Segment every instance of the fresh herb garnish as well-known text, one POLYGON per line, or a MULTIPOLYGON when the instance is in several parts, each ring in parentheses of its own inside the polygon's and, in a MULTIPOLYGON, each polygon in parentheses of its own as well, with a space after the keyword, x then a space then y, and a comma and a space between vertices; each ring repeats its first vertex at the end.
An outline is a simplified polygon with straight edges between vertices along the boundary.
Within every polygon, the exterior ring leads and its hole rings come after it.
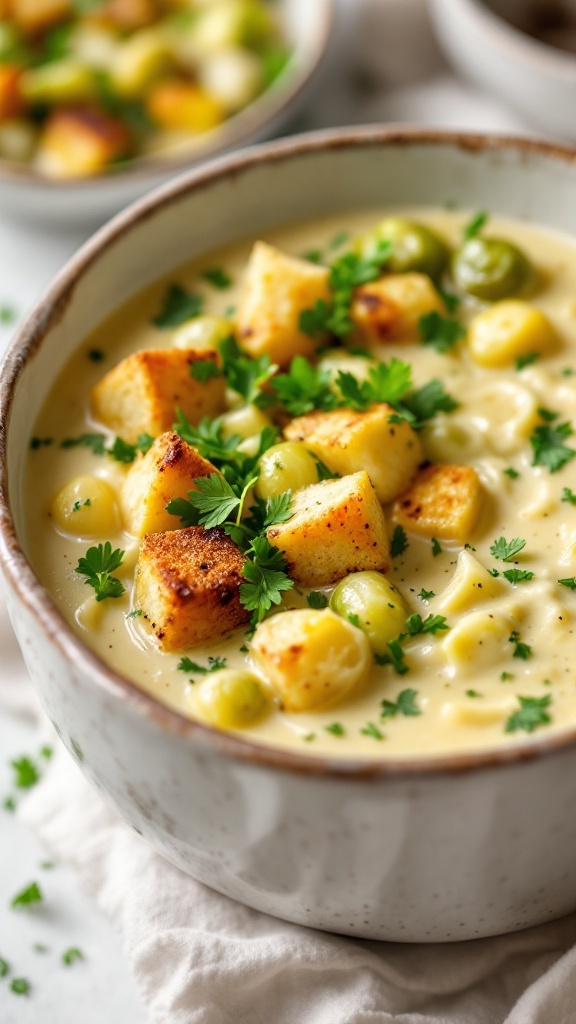
POLYGON ((180 325, 197 316, 202 312, 203 300, 201 296, 189 292, 179 284, 171 284, 164 298, 161 310, 153 319, 153 324, 161 329, 169 329, 180 325))
POLYGON ((201 359, 192 363, 190 367, 190 376, 201 383, 204 384, 211 379, 220 377, 224 374, 214 360, 210 359, 201 359))
POLYGON ((28 788, 33 786, 39 781, 40 775, 37 767, 29 757, 25 756, 10 762, 15 772, 14 785, 19 788, 28 788))
POLYGON ((548 694, 540 698, 517 696, 521 708, 512 713, 506 721, 505 732, 512 732, 522 730, 531 733, 537 728, 551 722, 551 717, 547 710, 552 702, 552 695, 548 694))
POLYGON ((518 356, 515 361, 515 369, 519 371, 535 362, 539 357, 540 353, 536 352, 531 352, 518 356))
POLYGON ((442 552, 442 547, 439 541, 435 538, 431 538, 432 553, 433 557, 438 557, 442 552))
POLYGON ((430 420, 440 412, 451 412, 458 408, 458 404, 444 389, 443 383, 438 379, 434 378, 425 385, 411 392, 403 398, 402 409, 407 410, 411 417, 412 425, 416 427, 420 424, 430 420))
POLYGON ((429 600, 435 597, 435 592, 432 590, 427 591, 423 587, 417 596, 423 600, 429 600))
POLYGON ((10 990, 14 993, 18 995, 26 995, 30 990, 30 984, 28 980, 24 978, 20 977, 11 980, 10 985, 10 990))
POLYGON ((392 536, 390 548, 390 554, 392 558, 400 556, 408 548, 409 544, 406 533, 402 526, 399 523, 395 528, 392 536))
POLYGON ((509 467, 503 470, 504 475, 507 475, 511 479, 516 479, 521 475, 514 467, 509 467))
POLYGON ((251 623, 257 625, 273 605, 279 605, 282 600, 282 593, 292 588, 294 584, 287 574, 285 560, 281 552, 269 543, 265 536, 255 537, 247 553, 247 560, 244 565, 242 574, 248 582, 240 584, 240 601, 247 610, 253 612, 251 623))
POLYGON ((568 447, 563 442, 574 433, 570 422, 566 422, 554 425, 550 423, 536 427, 530 439, 534 457, 532 465, 543 465, 552 473, 556 472, 576 455, 576 450, 568 447))
POLYGON ((299 321, 300 330, 312 337, 316 338, 327 332, 339 337, 344 337, 352 330, 353 324, 350 318, 350 308, 355 288, 379 278, 382 268, 392 253, 392 244, 388 241, 379 241, 370 254, 365 257, 354 252, 345 253, 330 266, 329 286, 332 293, 332 301, 318 300, 313 308, 301 310, 299 321))
POLYGON ((534 573, 530 571, 520 570, 515 568, 513 569, 503 571, 502 574, 510 583, 515 584, 532 580, 534 577, 534 573))
POLYGON ((32 882, 13 897, 10 903, 11 908, 30 905, 37 902, 41 902, 43 898, 40 888, 36 882, 32 882))
POLYGON ((0 957, 0 978, 5 977, 9 972, 9 966, 8 962, 4 959, 0 957))
POLYGON ((366 725, 360 730, 360 734, 368 736, 376 740, 381 741, 385 739, 385 737, 376 724, 372 722, 367 722, 366 725))
POLYGON ((576 506, 576 493, 568 487, 564 487, 562 493, 561 501, 570 503, 572 505, 576 506))
POLYGON ((508 543, 503 535, 494 542, 490 548, 490 552, 496 559, 500 559, 506 562, 512 561, 517 554, 526 546, 526 540, 519 538, 514 538, 508 543))
POLYGON ((440 354, 444 354, 452 349, 466 334, 464 327, 456 320, 444 317, 436 311, 432 311, 421 316, 419 320, 419 330, 422 343, 433 348, 440 354))
POLYGON ((558 583, 572 590, 576 590, 576 580, 575 576, 570 578, 558 579, 558 583))
POLYGON ((79 948, 75 947, 71 947, 62 954, 62 962, 66 965, 71 965, 76 961, 84 959, 83 953, 79 948))
POLYGON ((505 671, 502 671, 500 675, 500 680, 504 682, 514 678, 513 674, 505 671))
POLYGON ((467 241, 479 234, 486 224, 489 218, 489 214, 485 211, 479 211, 466 224, 463 229, 463 239, 467 241))
POLYGON ((312 591, 307 596, 307 602, 310 608, 317 610, 325 609, 329 603, 327 595, 317 591, 312 591))
POLYGON ((508 639, 514 646, 513 657, 523 660, 528 660, 532 654, 532 649, 530 645, 523 643, 520 639, 520 635, 517 631, 513 631, 508 639))
POLYGON ((264 387, 277 371, 278 367, 272 363, 269 355, 265 353, 255 358, 251 357, 241 350, 233 336, 229 336, 220 343, 219 348, 222 360, 224 373, 227 385, 241 396, 246 403, 264 407, 270 403, 269 396, 265 394, 264 387))
POLYGON ((336 722, 329 725, 325 726, 325 730, 334 736, 341 737, 345 734, 345 730, 341 723, 336 722))
POLYGON ((208 656, 208 666, 204 666, 192 661, 188 656, 183 656, 180 660, 177 666, 178 670, 191 674, 198 674, 205 675, 225 668, 227 658, 218 656, 208 656))
POLYGON ((85 583, 94 588, 96 601, 100 602, 109 597, 116 598, 125 593, 125 589, 120 580, 111 574, 122 564, 125 552, 119 549, 113 550, 111 544, 107 541, 104 545, 100 544, 88 549, 85 556, 79 559, 75 572, 86 577, 85 583))
POLYGON ((214 287, 219 290, 225 290, 232 286, 233 281, 231 277, 224 268, 220 267, 207 268, 202 274, 202 277, 214 287))
POLYGON ((60 444, 61 449, 67 449, 81 446, 86 447, 92 450, 93 454, 98 455, 104 455, 106 450, 105 444, 106 440, 105 435, 98 433, 85 433, 77 437, 69 438, 65 438, 60 444))
POLYGON ((0 304, 0 325, 9 325, 13 323, 16 319, 17 314, 16 313, 15 308, 6 304, 0 304))
POLYGON ((315 410, 330 411, 338 405, 338 399, 331 385, 331 375, 329 370, 312 366, 304 357, 296 356, 291 362, 288 373, 280 374, 274 378, 271 387, 288 413, 293 416, 299 416, 315 410))
POLYGON ((409 636, 415 636, 423 634, 435 634, 440 631, 444 631, 450 628, 447 623, 445 617, 440 615, 429 615, 423 620, 419 613, 415 613, 406 618, 406 628, 409 636))
POLYGON ((382 718, 395 717, 398 715, 411 716, 420 716, 422 712, 415 702, 418 695, 417 691, 413 689, 405 689, 399 693, 395 702, 385 699, 381 702, 382 714, 382 718))
POLYGON ((473 689, 468 689, 465 691, 467 696, 471 698, 481 698, 483 695, 477 691, 473 689))
POLYGON ((30 446, 29 446, 31 450, 37 450, 43 447, 50 446, 53 442, 53 438, 42 438, 34 436, 30 441, 30 446))
POLYGON ((391 664, 397 674, 402 675, 406 674, 410 670, 405 663, 405 653, 402 647, 401 639, 397 638, 388 642, 388 653, 382 654, 375 654, 375 660, 378 665, 386 665, 391 664))

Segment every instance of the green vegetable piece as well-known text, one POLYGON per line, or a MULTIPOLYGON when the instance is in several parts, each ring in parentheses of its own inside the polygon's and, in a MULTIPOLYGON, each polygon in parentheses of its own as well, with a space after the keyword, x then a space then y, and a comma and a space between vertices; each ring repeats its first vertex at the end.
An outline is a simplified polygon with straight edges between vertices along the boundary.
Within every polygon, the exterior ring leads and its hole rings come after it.
POLYGON ((338 614, 350 621, 365 632, 375 653, 381 656, 388 654, 388 645, 403 629, 409 609, 402 596, 383 575, 375 571, 364 571, 350 574, 338 583, 330 599, 330 607, 338 614))
POLYGON ((389 241, 393 247, 385 268, 395 273, 418 272, 427 274, 434 279, 438 279, 448 263, 449 251, 443 240, 429 228, 421 224, 400 217, 389 217, 379 222, 375 230, 365 243, 365 251, 368 256, 375 242, 389 241))
POLYGON ((520 709, 512 713, 507 720, 505 727, 505 732, 514 732, 520 730, 532 733, 535 729, 551 722, 551 717, 547 710, 552 702, 552 696, 548 694, 540 698, 518 696, 520 709))
POLYGON ((483 301, 495 301, 517 295, 525 291, 533 276, 532 267, 524 253, 513 244, 504 239, 496 238, 484 238, 476 235, 466 240, 455 253, 452 260, 452 271, 455 282, 459 289, 483 301))
POLYGON ((29 905, 43 900, 43 896, 37 882, 33 882, 14 896, 10 903, 11 908, 29 905))

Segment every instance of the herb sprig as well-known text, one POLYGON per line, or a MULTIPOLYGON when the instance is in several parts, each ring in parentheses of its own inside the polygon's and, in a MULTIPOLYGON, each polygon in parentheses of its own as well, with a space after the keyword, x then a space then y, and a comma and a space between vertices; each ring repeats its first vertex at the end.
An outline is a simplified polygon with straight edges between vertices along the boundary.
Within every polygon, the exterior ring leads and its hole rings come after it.
POLYGON ((122 564, 125 552, 119 549, 113 550, 111 545, 108 541, 103 544, 89 548, 85 556, 81 557, 75 570, 78 574, 86 577, 84 583, 94 588, 96 601, 100 602, 107 598, 118 598, 126 592, 121 580, 111 574, 122 564))

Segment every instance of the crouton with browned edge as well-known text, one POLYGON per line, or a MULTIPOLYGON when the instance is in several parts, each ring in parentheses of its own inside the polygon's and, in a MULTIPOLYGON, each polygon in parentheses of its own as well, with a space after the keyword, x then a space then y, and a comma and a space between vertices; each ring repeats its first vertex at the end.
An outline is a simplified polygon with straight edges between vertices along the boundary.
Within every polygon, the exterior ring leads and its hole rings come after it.
POLYGON ((420 470, 412 485, 394 504, 392 510, 393 521, 407 530, 427 537, 464 542, 469 541, 482 509, 483 494, 479 479, 473 467, 441 464, 428 466, 420 470))
POLYGON ((422 316, 431 312, 446 314, 444 303, 429 277, 418 273, 389 274, 356 289, 351 309, 351 318, 355 326, 352 339, 362 344, 376 344, 388 341, 412 341, 420 339, 419 322, 422 316))

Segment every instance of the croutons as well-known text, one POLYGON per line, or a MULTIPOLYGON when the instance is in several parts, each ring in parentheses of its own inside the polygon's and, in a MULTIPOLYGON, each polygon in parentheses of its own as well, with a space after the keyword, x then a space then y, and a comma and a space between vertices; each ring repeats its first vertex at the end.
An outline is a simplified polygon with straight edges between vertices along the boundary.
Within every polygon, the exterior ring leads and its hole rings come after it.
POLYGON ((150 90, 146 103, 147 112, 155 123, 166 130, 195 132, 200 133, 213 129, 224 120, 225 114, 220 104, 204 90, 194 83, 175 79, 159 81, 150 90))
POLYGON ((482 492, 479 479, 474 469, 469 466, 447 465, 430 465, 420 470, 413 484, 394 504, 392 510, 393 521, 414 533, 429 537, 464 542, 469 540, 479 517, 482 507, 482 492))
POLYGON ((129 356, 114 367, 92 390, 92 408, 94 415, 127 442, 135 443, 142 432, 155 436, 170 429, 175 419, 177 408, 181 409, 188 420, 196 425, 203 416, 214 417, 224 410, 225 378, 216 376, 202 382, 190 374, 195 363, 206 361, 216 362, 216 354, 212 352, 197 353, 191 350, 173 349, 166 350, 141 350, 129 356))
POLYGON ((259 625, 254 635, 251 646, 255 662, 282 702, 283 711, 303 712, 334 703, 348 694, 366 679, 373 661, 369 642, 364 633, 329 609, 319 611, 300 609, 281 613, 266 620, 259 625))
POLYGON ((72 0, 11 0, 11 15, 18 26, 25 33, 34 34, 42 32, 68 17, 72 12, 72 0))
POLYGON ((245 558, 239 549, 221 528, 207 529, 199 526, 168 532, 151 534, 143 539, 136 569, 135 590, 136 605, 141 609, 144 619, 165 651, 183 650, 220 637, 249 620, 250 615, 240 603, 239 592, 245 558))
POLYGON ((22 71, 18 65, 5 64, 0 66, 0 123, 14 118, 23 112, 24 106, 21 95, 20 88, 20 82, 22 71))
POLYGON ((126 527, 135 536, 177 529, 180 525, 180 519, 166 511, 166 506, 170 500, 179 497, 185 498, 189 491, 196 489, 193 479, 208 476, 217 471, 213 465, 202 457, 176 433, 166 432, 158 437, 147 453, 130 467, 121 495, 121 505, 126 527))
POLYGON ((313 588, 326 586, 341 579, 349 573, 371 568, 384 572, 389 566, 389 544, 385 519, 375 491, 366 472, 362 471, 336 480, 328 480, 303 488, 293 495, 291 509, 293 514, 287 522, 269 527, 267 531, 268 540, 282 552, 286 560, 290 576, 300 585, 313 588))
POLYGON ((39 136, 36 160, 36 168, 47 176, 57 178, 87 177, 99 172, 115 159, 126 156, 131 151, 132 141, 129 130, 122 121, 94 109, 63 110, 50 113, 39 136))
POLYGON ((296 355, 313 356, 318 343, 299 328, 300 313, 305 309, 314 307, 318 300, 330 300, 328 269, 287 255, 263 242, 257 242, 251 253, 237 315, 237 324, 241 345, 254 357, 267 352, 273 362, 285 368, 296 355))
POLYGON ((301 440, 332 472, 344 475, 366 469, 380 501, 386 503, 398 496, 409 484, 423 459, 419 436, 407 422, 389 422, 394 411, 388 404, 380 403, 364 412, 357 412, 350 409, 339 409, 329 412, 314 412, 293 420, 284 430, 285 437, 291 441, 301 440))
POLYGON ((393 340, 410 341, 419 340, 419 320, 423 315, 434 311, 444 315, 446 311, 442 299, 428 276, 420 273, 389 274, 356 289, 351 309, 351 318, 355 325, 354 338, 362 343, 375 344, 393 340))

